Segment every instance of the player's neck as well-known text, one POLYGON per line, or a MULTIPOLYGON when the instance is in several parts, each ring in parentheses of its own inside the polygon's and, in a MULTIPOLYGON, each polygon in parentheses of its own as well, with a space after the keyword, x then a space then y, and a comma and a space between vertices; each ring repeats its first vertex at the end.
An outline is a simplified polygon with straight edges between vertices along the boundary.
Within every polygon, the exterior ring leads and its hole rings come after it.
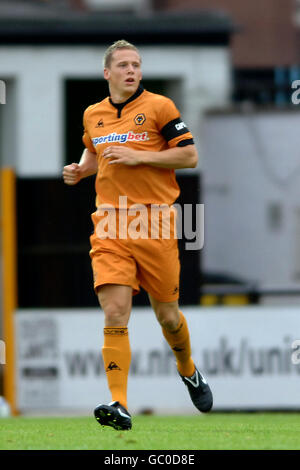
POLYGON ((135 94, 137 90, 136 90, 133 92, 128 93, 124 92, 120 92, 115 90, 110 89, 110 96, 113 103, 118 104, 126 102, 129 99, 135 94))

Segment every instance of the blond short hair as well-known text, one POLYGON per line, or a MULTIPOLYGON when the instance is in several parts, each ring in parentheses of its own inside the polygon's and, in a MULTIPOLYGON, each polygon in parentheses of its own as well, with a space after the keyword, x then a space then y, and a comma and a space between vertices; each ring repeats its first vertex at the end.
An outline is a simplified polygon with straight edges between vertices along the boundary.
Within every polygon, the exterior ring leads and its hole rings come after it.
POLYGON ((138 53, 139 57, 141 55, 140 54, 137 48, 132 44, 125 40, 119 40, 115 42, 110 46, 109 46, 105 52, 103 59, 103 64, 104 68, 109 68, 111 64, 112 58, 113 53, 117 50, 124 49, 128 49, 133 50, 138 53))

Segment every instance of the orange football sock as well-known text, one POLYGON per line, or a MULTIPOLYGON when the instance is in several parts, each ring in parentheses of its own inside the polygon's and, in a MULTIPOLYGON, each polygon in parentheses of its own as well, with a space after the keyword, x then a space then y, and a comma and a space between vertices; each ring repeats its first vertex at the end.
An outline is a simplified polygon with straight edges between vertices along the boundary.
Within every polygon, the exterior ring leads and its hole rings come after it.
POLYGON ((102 355, 109 389, 112 397, 112 401, 119 401, 121 405, 127 408, 127 383, 131 359, 131 352, 127 327, 104 327, 104 343, 102 349, 102 355))
POLYGON ((162 328, 163 334, 165 338, 170 346, 176 358, 178 372, 183 376, 189 377, 193 375, 195 371, 195 366, 191 356, 191 348, 189 331, 186 319, 180 311, 180 320, 177 328, 173 331, 168 331, 162 328))

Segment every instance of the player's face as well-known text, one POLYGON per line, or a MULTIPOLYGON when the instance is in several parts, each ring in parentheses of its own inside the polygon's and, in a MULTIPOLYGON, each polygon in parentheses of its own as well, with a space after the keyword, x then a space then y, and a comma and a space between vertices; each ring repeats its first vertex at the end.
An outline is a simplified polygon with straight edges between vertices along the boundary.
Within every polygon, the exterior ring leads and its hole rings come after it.
POLYGON ((109 83, 111 95, 117 94, 120 96, 129 97, 134 94, 138 87, 142 78, 141 65, 141 60, 139 55, 136 51, 129 49, 119 49, 113 53, 110 67, 104 69, 104 77, 109 83))

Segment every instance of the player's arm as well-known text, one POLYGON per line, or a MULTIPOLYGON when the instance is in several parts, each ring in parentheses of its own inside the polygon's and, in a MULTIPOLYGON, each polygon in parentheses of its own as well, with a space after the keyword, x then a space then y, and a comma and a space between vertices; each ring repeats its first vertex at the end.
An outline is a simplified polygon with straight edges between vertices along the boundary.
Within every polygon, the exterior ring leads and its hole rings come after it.
POLYGON ((172 169, 195 168, 198 162, 198 153, 195 144, 190 144, 185 146, 180 146, 168 149, 163 151, 157 152, 145 151, 140 153, 140 163, 156 167, 172 169))
POLYGON ((198 159, 198 155, 196 147, 193 143, 185 146, 179 146, 158 152, 152 151, 142 151, 134 150, 129 147, 113 146, 106 148, 103 153, 103 157, 109 160, 109 164, 116 164, 120 163, 132 166, 143 164, 163 168, 172 169, 195 168, 197 165, 198 159))
POLYGON ((63 170, 63 178, 65 183, 69 185, 74 185, 78 183, 82 179, 97 173, 98 167, 97 158, 97 154, 91 151, 86 148, 83 152, 79 163, 73 163, 64 167, 63 170))

